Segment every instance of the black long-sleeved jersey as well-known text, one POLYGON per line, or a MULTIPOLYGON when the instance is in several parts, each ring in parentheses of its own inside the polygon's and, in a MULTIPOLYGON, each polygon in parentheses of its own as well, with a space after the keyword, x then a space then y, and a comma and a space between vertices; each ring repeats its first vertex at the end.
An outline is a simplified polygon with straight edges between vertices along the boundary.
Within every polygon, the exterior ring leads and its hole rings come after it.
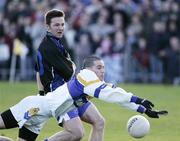
POLYGON ((47 34, 42 41, 39 47, 37 52, 37 56, 36 71, 38 71, 40 75, 40 79, 42 84, 44 88, 45 93, 55 90, 57 87, 63 84, 70 79, 73 73, 73 64, 71 60, 70 56, 66 50, 63 47, 60 40, 57 38, 51 35, 49 35, 47 34))

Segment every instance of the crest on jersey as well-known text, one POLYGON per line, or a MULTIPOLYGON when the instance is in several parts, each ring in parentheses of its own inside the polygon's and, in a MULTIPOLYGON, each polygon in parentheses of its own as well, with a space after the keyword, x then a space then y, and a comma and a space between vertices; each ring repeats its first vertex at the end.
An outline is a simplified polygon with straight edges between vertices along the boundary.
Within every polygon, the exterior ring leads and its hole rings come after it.
POLYGON ((26 112, 24 114, 24 119, 28 120, 29 118, 37 114, 40 109, 38 108, 32 108, 30 109, 26 112))

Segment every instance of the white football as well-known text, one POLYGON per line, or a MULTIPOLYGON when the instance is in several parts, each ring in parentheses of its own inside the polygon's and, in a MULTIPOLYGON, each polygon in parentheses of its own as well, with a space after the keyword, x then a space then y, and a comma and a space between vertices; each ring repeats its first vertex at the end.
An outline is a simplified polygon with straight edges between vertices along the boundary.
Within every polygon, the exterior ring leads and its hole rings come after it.
POLYGON ((127 128, 129 135, 135 138, 141 138, 148 134, 148 133, 150 129, 150 124, 148 120, 143 116, 139 115, 134 115, 136 116, 132 116, 128 121, 127 124, 127 128))

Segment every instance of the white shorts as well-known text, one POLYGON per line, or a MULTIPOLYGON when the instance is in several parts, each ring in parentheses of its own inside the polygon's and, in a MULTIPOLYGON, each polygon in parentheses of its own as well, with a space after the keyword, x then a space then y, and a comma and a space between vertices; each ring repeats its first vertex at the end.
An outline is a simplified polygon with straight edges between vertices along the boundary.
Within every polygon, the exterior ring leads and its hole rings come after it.
POLYGON ((45 98, 42 96, 28 96, 22 100, 17 104, 10 108, 11 111, 14 117, 18 123, 20 129, 23 126, 30 130, 31 131, 37 134, 39 134, 45 122, 52 116, 50 111, 48 107, 49 107, 47 103, 45 98))
POLYGON ((62 126, 63 122, 65 122, 72 119, 76 117, 81 117, 85 112, 91 103, 90 101, 86 103, 81 106, 70 111, 58 117, 57 120, 60 126, 62 126))

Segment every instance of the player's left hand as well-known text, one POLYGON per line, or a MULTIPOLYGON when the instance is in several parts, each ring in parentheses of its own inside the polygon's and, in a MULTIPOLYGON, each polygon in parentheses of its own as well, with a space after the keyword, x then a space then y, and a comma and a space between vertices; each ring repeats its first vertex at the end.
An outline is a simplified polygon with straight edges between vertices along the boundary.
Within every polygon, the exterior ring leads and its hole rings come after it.
POLYGON ((145 107, 146 109, 150 109, 151 110, 154 106, 154 105, 151 101, 144 99, 141 101, 141 105, 145 107))
POLYGON ((151 109, 150 110, 154 107, 154 104, 150 101, 149 100, 137 97, 137 98, 135 102, 135 103, 143 106, 147 109, 151 109))

